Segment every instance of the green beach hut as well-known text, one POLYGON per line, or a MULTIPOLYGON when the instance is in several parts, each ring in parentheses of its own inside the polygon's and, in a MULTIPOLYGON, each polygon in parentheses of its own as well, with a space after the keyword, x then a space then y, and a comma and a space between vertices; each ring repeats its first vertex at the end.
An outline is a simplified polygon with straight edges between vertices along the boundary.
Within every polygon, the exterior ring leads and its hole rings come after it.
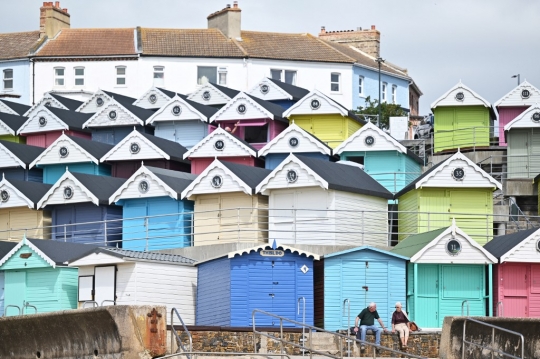
POLYGON ((474 316, 492 316, 492 299, 493 295, 492 282, 493 277, 492 266, 498 260, 453 223, 450 227, 437 229, 429 232, 410 236, 399 243, 392 249, 392 253, 411 258, 407 264, 407 303, 406 307, 409 311, 409 318, 424 328, 441 328, 445 316, 458 316, 462 314, 474 316))

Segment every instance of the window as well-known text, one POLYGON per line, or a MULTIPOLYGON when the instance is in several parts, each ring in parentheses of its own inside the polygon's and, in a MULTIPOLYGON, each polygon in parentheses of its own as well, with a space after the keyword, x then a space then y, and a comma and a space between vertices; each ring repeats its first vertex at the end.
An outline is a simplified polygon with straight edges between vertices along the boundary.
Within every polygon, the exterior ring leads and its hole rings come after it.
POLYGON ((7 69, 3 71, 3 82, 4 90, 12 90, 13 88, 13 69, 7 69))
POLYGON ((397 104, 397 88, 394 84, 394 86, 392 86, 392 102, 393 104, 397 104))
POLYGON ((209 82, 216 83, 217 83, 217 69, 216 67, 212 67, 198 66, 197 80, 197 84, 199 85, 203 85, 209 82))
POLYGON ((154 86, 164 86, 164 67, 162 66, 154 66, 153 80, 154 86))
POLYGON ((386 102, 387 100, 387 83, 382 83, 381 92, 381 102, 386 102))
POLYGON ((120 67, 116 67, 116 73, 117 77, 116 82, 117 85, 126 85, 126 67, 122 66, 118 66, 120 67))
POLYGON ((76 68, 74 69, 75 73, 75 86, 84 86, 84 68, 76 68))
POLYGON ((55 79, 55 86, 64 86, 65 84, 64 80, 65 78, 65 69, 63 68, 56 68, 54 69, 55 79))
POLYGON ((296 79, 297 71, 290 70, 272 69, 270 70, 271 74, 271 78, 275 80, 278 80, 284 82, 288 84, 295 85, 296 83, 296 79))
POLYGON ((331 76, 331 91, 334 92, 339 92, 340 90, 340 74, 338 73, 332 73, 331 76))
POLYGON ((227 84, 227 68, 219 68, 218 71, 218 84, 221 85, 226 86, 227 84))
POLYGON ((364 78, 363 76, 359 76, 358 87, 359 96, 363 96, 364 94, 363 89, 364 91, 364 78))

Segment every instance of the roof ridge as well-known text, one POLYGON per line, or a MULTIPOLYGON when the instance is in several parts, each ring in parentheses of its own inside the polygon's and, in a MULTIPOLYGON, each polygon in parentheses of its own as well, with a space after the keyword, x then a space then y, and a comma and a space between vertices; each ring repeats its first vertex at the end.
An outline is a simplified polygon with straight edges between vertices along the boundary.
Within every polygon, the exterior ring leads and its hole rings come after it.
POLYGON ((249 53, 244 49, 242 45, 240 45, 239 41, 235 39, 230 39, 243 53, 246 57, 249 57, 249 53))
POLYGON ((351 60, 354 63, 358 62, 355 59, 340 51, 332 46, 326 41, 312 35, 308 33, 308 36, 310 36, 334 51, 335 51, 351 60))

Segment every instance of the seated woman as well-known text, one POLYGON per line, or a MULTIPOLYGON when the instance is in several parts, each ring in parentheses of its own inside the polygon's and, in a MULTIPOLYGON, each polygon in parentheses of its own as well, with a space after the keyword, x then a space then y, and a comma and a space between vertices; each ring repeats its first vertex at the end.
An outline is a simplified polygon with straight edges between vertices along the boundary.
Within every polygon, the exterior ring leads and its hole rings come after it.
POLYGON ((405 312, 403 312, 401 303, 397 302, 395 305, 395 310, 392 316, 391 325, 392 323, 392 333, 398 332, 400 337, 402 348, 407 348, 407 343, 409 335, 410 329, 410 322, 405 312))

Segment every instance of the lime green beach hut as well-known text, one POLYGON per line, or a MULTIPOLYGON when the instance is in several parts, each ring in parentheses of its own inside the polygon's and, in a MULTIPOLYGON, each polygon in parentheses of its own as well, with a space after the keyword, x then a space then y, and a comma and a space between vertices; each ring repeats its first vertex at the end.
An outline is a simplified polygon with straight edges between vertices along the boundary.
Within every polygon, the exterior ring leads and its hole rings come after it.
POLYGON ((497 263, 497 259, 463 231, 453 223, 451 226, 407 237, 392 249, 392 253, 411 258, 407 264, 407 301, 406 306, 410 319, 415 321, 424 328, 441 328, 445 316, 458 316, 462 314, 462 304, 464 314, 474 316, 492 316, 493 278, 492 265, 497 263))
POLYGON ((488 147, 490 144, 490 138, 493 137, 493 128, 495 117, 491 104, 465 85, 460 82, 438 99, 432 103, 431 108, 434 115, 434 152, 439 152, 447 150, 456 150, 460 148, 465 148, 488 147))

